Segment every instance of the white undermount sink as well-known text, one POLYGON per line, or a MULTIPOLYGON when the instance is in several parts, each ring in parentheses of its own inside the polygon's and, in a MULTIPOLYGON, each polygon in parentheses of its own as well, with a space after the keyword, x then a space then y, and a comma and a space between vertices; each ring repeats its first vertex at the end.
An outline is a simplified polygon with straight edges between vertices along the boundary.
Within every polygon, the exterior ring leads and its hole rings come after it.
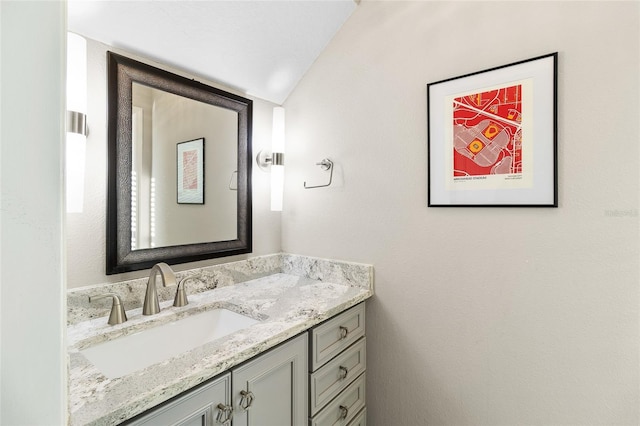
POLYGON ((242 315, 226 309, 214 309, 199 314, 195 314, 173 322, 161 325, 84 349, 80 352, 103 374, 109 378, 118 378, 162 361, 258 323, 255 319, 242 315))

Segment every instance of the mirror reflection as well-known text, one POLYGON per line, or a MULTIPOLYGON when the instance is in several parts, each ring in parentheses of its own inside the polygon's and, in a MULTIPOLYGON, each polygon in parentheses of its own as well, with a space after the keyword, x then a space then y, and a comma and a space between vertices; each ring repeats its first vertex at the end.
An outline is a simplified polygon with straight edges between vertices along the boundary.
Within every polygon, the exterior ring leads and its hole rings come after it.
POLYGON ((194 100, 138 83, 132 83, 132 250, 214 241, 233 240, 237 238, 237 190, 236 177, 238 145, 238 112, 194 100), (181 194, 192 192, 191 198, 181 194))

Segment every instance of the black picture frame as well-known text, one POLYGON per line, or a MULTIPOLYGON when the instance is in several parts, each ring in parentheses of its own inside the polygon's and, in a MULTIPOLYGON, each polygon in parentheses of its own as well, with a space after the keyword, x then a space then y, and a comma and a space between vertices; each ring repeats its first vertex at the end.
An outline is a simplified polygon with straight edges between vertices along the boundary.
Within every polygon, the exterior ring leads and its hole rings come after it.
POLYGON ((558 207, 557 138, 557 52, 427 84, 428 159, 428 207, 558 207))

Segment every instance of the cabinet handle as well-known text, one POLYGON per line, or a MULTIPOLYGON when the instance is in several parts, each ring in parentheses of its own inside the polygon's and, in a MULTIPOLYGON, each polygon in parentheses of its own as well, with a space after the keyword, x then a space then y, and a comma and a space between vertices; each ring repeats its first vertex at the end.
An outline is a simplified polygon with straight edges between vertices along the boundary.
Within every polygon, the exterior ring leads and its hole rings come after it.
POLYGON ((339 327, 340 331, 340 340, 344 340, 348 335, 349 331, 346 327, 341 326, 339 327))
POLYGON ((341 412, 340 419, 346 419, 348 415, 348 407, 344 406, 345 405, 340 405, 339 408, 341 412))
POLYGON ((221 403, 217 405, 218 411, 216 418, 216 423, 224 425, 229 425, 233 417, 233 407, 229 405, 225 405, 221 403))
POLYGON ((343 366, 339 366, 340 374, 339 373, 339 378, 342 380, 346 379, 348 375, 348 368, 347 368, 343 366))
POLYGON ((241 408, 246 411, 247 410, 251 407, 252 403, 253 403, 254 397, 253 393, 250 391, 248 391, 243 390, 239 393, 241 394, 241 399, 239 403, 240 408, 241 408))

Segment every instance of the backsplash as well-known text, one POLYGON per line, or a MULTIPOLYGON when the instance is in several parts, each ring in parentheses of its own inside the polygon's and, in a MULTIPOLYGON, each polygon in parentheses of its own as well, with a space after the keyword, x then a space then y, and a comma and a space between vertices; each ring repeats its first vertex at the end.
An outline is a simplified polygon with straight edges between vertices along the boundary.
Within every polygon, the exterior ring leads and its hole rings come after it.
MULTIPOLYGON (((178 282, 187 277, 194 277, 185 283, 188 294, 194 294, 244 282, 270 275, 282 273, 354 287, 372 287, 373 279, 373 267, 370 265, 316 258, 283 253, 261 256, 244 260, 174 273, 178 282)), ((106 293, 115 293, 120 297, 126 310, 140 308, 143 304, 148 277, 138 279, 71 289, 67 293, 67 324, 72 325, 96 318, 108 316, 111 308, 110 299, 106 299, 89 304, 88 297, 106 293)), ((176 286, 166 287, 158 285, 157 290, 160 302, 174 299, 176 286)))
POLYGON ((287 274, 304 277, 324 282, 330 282, 355 287, 365 287, 369 288, 373 282, 373 267, 369 265, 327 259, 323 259, 290 254, 282 254, 282 272, 287 274))

